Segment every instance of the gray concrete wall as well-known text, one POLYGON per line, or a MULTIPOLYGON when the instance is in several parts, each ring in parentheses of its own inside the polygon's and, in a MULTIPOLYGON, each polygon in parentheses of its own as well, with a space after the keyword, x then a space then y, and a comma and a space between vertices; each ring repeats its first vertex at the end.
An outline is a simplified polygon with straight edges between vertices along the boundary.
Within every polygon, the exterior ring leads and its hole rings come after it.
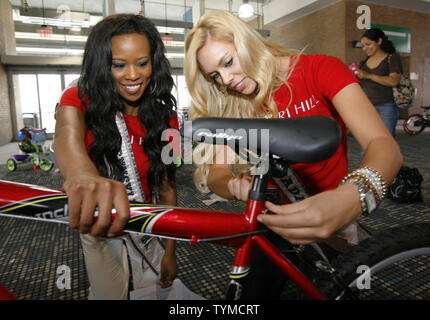
MULTIPOLYGON (((9 87, 7 73, 4 65, 0 64, 0 146, 11 141, 13 137, 12 127, 11 108, 9 92, 9 87)), ((16 51, 15 30, 12 15, 12 10, 8 0, 0 0, 0 55, 15 55, 16 51)))

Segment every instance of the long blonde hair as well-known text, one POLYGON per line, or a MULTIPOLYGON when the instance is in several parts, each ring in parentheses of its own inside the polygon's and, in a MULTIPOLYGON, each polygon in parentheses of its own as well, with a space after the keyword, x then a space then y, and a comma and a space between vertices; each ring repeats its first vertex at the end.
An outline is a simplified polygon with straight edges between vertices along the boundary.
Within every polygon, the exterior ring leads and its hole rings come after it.
MULTIPOLYGON (((203 117, 253 118, 268 115, 277 118, 277 108, 272 93, 283 84, 285 84, 293 68, 285 74, 285 70, 281 71, 278 64, 278 57, 288 57, 298 52, 286 49, 265 39, 254 29, 239 18, 228 12, 215 10, 204 14, 187 36, 185 44, 185 62, 184 67, 187 87, 192 98, 192 106, 190 110, 191 119, 203 117), (209 37, 230 43, 235 46, 242 69, 247 76, 257 82, 260 91, 254 96, 245 96, 221 86, 203 74, 197 59, 198 51, 204 46, 209 37)), ((196 171, 195 180, 198 188, 202 191, 208 191, 204 183, 208 173, 208 168, 203 165, 196 171)), ((213 147, 201 144, 195 151, 202 154, 202 148, 206 148, 205 154, 210 156, 213 152, 213 147)))

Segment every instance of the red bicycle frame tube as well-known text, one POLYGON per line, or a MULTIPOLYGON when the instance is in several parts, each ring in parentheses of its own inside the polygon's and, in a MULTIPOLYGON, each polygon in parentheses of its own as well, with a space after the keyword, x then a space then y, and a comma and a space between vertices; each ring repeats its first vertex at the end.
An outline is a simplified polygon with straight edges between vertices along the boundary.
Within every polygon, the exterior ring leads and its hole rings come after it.
MULTIPOLYGON (((325 298, 317 288, 302 274, 272 245, 261 235, 256 236, 252 234, 258 231, 258 224, 256 218, 258 214, 264 213, 264 202, 255 200, 249 200, 244 214, 240 213, 173 207, 145 204, 130 204, 130 217, 124 228, 124 232, 136 232, 191 242, 208 241, 237 248, 233 265, 235 269, 249 268, 253 244, 259 245, 268 256, 295 282, 312 298, 319 299, 325 298)), ((68 223, 63 219, 67 217, 67 197, 64 191, 31 185, 0 180, 0 216, 7 216, 21 218, 42 220, 49 219, 54 222, 68 223)), ((116 214, 112 212, 112 220, 116 214)))
MULTIPOLYGON (((250 231, 254 231, 258 229, 258 224, 256 218, 258 214, 264 213, 264 203, 260 201, 252 200, 248 200, 244 215, 243 214, 244 218, 249 225, 250 231)), ((250 238, 239 248, 237 249, 235 257, 233 262, 233 266, 238 268, 243 267, 247 267, 250 265, 253 243, 250 238)))
POLYGON ((327 298, 308 280, 306 276, 302 274, 300 270, 299 270, 287 259, 266 239, 259 235, 257 235, 252 237, 252 238, 256 243, 275 264, 282 270, 312 299, 319 300, 327 300, 327 298))
MULTIPOLYGON (((130 217, 124 228, 124 232, 133 232, 144 233, 159 236, 170 237, 193 242, 197 242, 208 239, 233 236, 251 231, 250 226, 243 214, 210 210, 192 209, 148 204, 130 203, 130 217)), ((53 221, 65 223, 64 219, 67 215, 67 197, 64 191, 31 185, 0 180, 0 215, 38 219, 49 219, 53 221)), ((244 238, 237 238, 215 241, 226 245, 235 247, 243 244, 244 238)), ((115 219, 116 214, 114 210, 111 219, 115 219)))
MULTIPOLYGON (((326 300, 327 298, 323 295, 319 289, 314 286, 300 270, 299 270, 270 243, 264 236, 256 235, 248 238, 242 246, 236 250, 232 271, 230 276, 233 280, 247 275, 250 264, 253 246, 258 245, 267 256, 305 292, 311 299, 320 300, 326 300)), ((251 230, 257 230, 258 228, 256 217, 259 214, 263 214, 265 210, 264 203, 260 201, 252 200, 248 200, 245 212, 245 217, 251 226, 251 230)))
POLYGON ((1 284, 0 285, 0 300, 17 300, 17 297, 9 291, 1 284))

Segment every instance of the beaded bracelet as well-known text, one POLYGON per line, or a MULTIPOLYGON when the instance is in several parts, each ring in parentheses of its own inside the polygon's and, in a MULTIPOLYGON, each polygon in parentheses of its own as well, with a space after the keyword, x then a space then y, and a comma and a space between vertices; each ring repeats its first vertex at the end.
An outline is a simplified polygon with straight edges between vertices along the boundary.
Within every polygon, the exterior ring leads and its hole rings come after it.
POLYGON ((387 193, 387 186, 381 174, 376 170, 372 168, 366 166, 361 168, 360 168, 353 171, 343 178, 341 184, 348 183, 354 184, 358 187, 360 195, 360 200, 362 212, 368 214, 372 212, 382 201, 385 197, 387 193))
POLYGON ((372 212, 377 208, 378 204, 376 197, 369 197, 370 193, 374 195, 374 191, 368 189, 366 185, 360 181, 356 180, 354 178, 346 181, 346 183, 350 183, 358 187, 360 198, 360 202, 362 214, 368 215, 372 212))
POLYGON ((360 173, 351 172, 351 173, 344 177, 343 181, 342 179, 342 184, 345 183, 351 183, 354 181, 356 181, 364 185, 366 193, 369 189, 370 190, 374 193, 375 197, 376 200, 378 204, 383 200, 380 196, 376 188, 366 176, 360 173))
POLYGON ((365 174, 370 180, 375 187, 379 196, 381 200, 384 199, 387 193, 387 185, 381 174, 376 170, 372 168, 366 166, 361 168, 357 169, 357 172, 365 174))
POLYGON ((374 169, 366 166, 353 171, 343 178, 342 183, 352 177, 357 177, 357 178, 361 177, 364 182, 370 186, 376 193, 381 202, 385 197, 387 193, 387 185, 385 181, 380 173, 374 169))

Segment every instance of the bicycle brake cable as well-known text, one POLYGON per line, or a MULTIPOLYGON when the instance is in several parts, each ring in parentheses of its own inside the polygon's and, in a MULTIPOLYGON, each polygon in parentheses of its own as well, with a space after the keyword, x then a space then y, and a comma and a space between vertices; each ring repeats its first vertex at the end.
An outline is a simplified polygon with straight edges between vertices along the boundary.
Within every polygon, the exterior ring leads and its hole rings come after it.
POLYGON ((199 239, 197 238, 190 242, 212 242, 226 240, 237 238, 254 235, 261 234, 266 232, 269 230, 261 229, 263 230, 259 230, 248 232, 242 233, 225 236, 210 238, 199 239))
POLYGON ((328 259, 320 247, 317 243, 311 243, 311 245, 318 254, 322 257, 328 268, 328 272, 331 273, 337 272, 335 271, 337 270, 333 268, 330 263, 328 259))
MULTIPOLYGON (((319 269, 324 271, 328 273, 334 282, 339 288, 343 288, 344 287, 342 283, 343 281, 339 278, 337 274, 337 270, 331 265, 327 257, 324 253, 323 251, 317 243, 312 243, 311 245, 314 249, 323 259, 326 265, 324 267, 320 265, 318 266, 315 262, 315 266, 319 269)), ((342 295, 346 294, 345 289, 342 294, 342 295)))

